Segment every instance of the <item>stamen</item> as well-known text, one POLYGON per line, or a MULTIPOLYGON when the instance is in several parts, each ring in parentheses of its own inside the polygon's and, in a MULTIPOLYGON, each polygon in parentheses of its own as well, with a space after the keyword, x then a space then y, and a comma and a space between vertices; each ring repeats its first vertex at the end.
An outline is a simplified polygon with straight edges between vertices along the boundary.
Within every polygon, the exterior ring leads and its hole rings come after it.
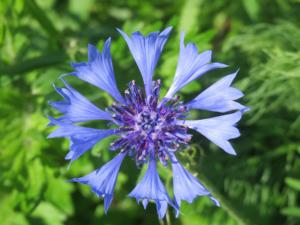
POLYGON ((111 144, 111 149, 115 150, 119 148, 128 151, 130 156, 135 158, 137 166, 140 166, 148 161, 151 153, 161 161, 163 165, 167 165, 168 155, 165 151, 177 151, 181 145, 186 145, 189 140, 190 142, 191 135, 187 135, 187 129, 182 125, 176 125, 176 119, 185 119, 188 110, 179 99, 178 95, 169 99, 163 98, 159 104, 159 95, 161 84, 160 80, 158 80, 153 82, 152 89, 152 93, 146 101, 144 94, 141 89, 137 86, 135 81, 131 81, 128 85, 128 89, 125 90, 125 95, 126 105, 119 103, 115 103, 108 109, 114 113, 113 119, 117 124, 121 126, 122 137, 111 144))

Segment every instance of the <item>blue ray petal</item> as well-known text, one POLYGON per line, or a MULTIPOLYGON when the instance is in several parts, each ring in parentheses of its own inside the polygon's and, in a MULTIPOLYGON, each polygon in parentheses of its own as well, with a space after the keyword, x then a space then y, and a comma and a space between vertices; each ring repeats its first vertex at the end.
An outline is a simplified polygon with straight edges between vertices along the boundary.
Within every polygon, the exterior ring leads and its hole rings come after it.
POLYGON ((55 102, 48 102, 51 106, 59 111, 64 114, 64 115, 57 119, 63 121, 78 122, 82 122, 94 120, 112 120, 110 113, 107 112, 100 109, 93 104, 86 98, 73 88, 67 82, 62 79, 66 87, 67 88, 59 88, 55 86, 54 87, 56 90, 64 99, 63 101, 55 102))
POLYGON ((178 207, 173 203, 168 194, 162 182, 161 181, 157 172, 156 166, 156 162, 154 159, 150 159, 149 165, 147 170, 143 178, 140 182, 129 195, 129 197, 136 198, 137 202, 141 201, 143 202, 143 206, 146 208, 148 201, 153 200, 156 204, 157 212, 160 219, 161 219, 165 216, 167 208, 168 203, 178 211, 178 207))
POLYGON ((111 40, 112 39, 108 38, 104 45, 103 51, 99 52, 95 46, 91 45, 88 46, 88 62, 78 63, 72 63, 72 65, 75 70, 76 71, 70 74, 76 76, 82 80, 87 82, 107 92, 112 96, 119 102, 124 103, 124 99, 121 95, 117 87, 114 75, 112 61, 110 53, 110 48, 111 40))
POLYGON ((100 168, 87 175, 83 177, 78 178, 74 178, 70 181, 82 183, 90 186, 93 192, 99 197, 103 197, 104 199, 104 209, 106 214, 111 203, 113 198, 113 194, 119 170, 126 153, 122 152, 121 152, 110 161, 104 165, 100 168))
MULTIPOLYGON (((207 196, 213 201, 215 205, 220 206, 220 204, 203 185, 200 181, 186 170, 179 162, 173 153, 170 153, 170 158, 172 163, 173 177, 173 185, 174 197, 177 205, 180 207, 181 203, 181 200, 184 200, 190 203, 192 203, 195 198, 199 196, 207 196)), ((177 217, 179 212, 180 211, 177 211, 177 217)))
POLYGON ((227 67, 227 65, 219 63, 211 63, 211 59, 212 53, 211 51, 206 51, 199 54, 197 47, 192 43, 188 43, 185 47, 184 42, 184 35, 182 32, 180 40, 180 50, 177 68, 175 74, 173 82, 165 97, 170 99, 176 92, 189 83, 200 76, 214 69, 227 67))
POLYGON ((228 140, 236 138, 240 136, 239 130, 234 126, 241 118, 242 114, 243 113, 239 111, 234 113, 226 115, 199 120, 194 120, 178 121, 179 124, 185 125, 192 129, 196 130, 203 135, 208 139, 221 148, 226 152, 233 155, 236 155, 236 153, 231 145, 228 140))
POLYGON ((242 97, 243 93, 239 90, 230 86, 235 77, 237 72, 226 76, 215 83, 202 92, 194 99, 186 105, 191 109, 199 109, 217 112, 227 112, 233 110, 239 110, 243 111, 248 108, 239 103, 234 101, 242 97))
POLYGON ((132 33, 131 39, 126 33, 119 29, 118 30, 125 40, 138 67, 142 75, 144 83, 147 96, 151 95, 152 83, 152 79, 154 71, 161 53, 170 33, 172 28, 170 26, 160 33, 158 32, 153 32, 147 35, 148 36, 143 36, 140 32, 136 32, 132 33))
POLYGON ((49 135, 48 138, 65 137, 70 138, 70 150, 64 159, 68 160, 73 161, 79 157, 84 153, 91 148, 98 142, 107 137, 117 133, 118 131, 113 129, 107 130, 103 130, 97 129, 78 126, 68 123, 62 122, 51 117, 49 117, 51 123, 59 127, 49 135))

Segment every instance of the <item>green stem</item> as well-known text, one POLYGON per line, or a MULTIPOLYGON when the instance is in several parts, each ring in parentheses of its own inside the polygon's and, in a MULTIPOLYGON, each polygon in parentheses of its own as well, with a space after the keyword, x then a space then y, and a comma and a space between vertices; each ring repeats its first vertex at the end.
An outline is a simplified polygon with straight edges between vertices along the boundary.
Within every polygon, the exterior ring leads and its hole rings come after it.
POLYGON ((171 221, 169 211, 167 208, 166 217, 166 223, 167 225, 171 225, 171 221))
POLYGON ((170 217, 169 210, 167 209, 165 218, 161 219, 159 219, 159 224, 162 225, 171 225, 171 221, 170 217))
POLYGON ((163 219, 159 219, 159 224, 161 225, 165 225, 164 222, 164 220, 163 219))
POLYGON ((207 188, 216 199, 218 199, 221 204, 221 207, 227 211, 229 215, 233 218, 241 225, 256 225, 251 221, 250 221, 242 215, 238 209, 222 194, 217 190, 216 186, 212 183, 203 175, 199 175, 198 177, 199 177, 201 181, 207 188))

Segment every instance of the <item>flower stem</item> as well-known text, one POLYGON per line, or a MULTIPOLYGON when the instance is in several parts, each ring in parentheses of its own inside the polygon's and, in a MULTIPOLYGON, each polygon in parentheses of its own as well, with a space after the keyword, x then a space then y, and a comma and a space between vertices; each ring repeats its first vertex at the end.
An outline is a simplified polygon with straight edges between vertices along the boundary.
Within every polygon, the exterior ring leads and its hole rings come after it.
POLYGON ((221 207, 227 211, 229 215, 233 218, 241 225, 255 225, 255 224, 243 215, 242 214, 224 195, 219 192, 214 184, 209 181, 205 175, 201 174, 202 175, 198 175, 198 176, 203 184, 204 184, 214 197, 221 203, 221 207))
POLYGON ((166 223, 167 225, 171 225, 170 214, 169 215, 169 211, 167 208, 166 217, 166 223))

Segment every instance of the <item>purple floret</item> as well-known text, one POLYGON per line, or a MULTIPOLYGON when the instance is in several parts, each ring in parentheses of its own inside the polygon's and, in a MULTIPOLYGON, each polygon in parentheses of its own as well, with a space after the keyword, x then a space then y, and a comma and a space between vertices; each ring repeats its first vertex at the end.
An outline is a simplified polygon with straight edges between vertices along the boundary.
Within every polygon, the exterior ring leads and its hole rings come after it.
POLYGON ((153 152, 156 157, 165 165, 167 165, 168 151, 174 152, 183 147, 183 145, 187 145, 191 138, 191 135, 187 134, 187 127, 176 123, 178 119, 185 119, 188 112, 186 107, 180 102, 178 97, 174 97, 169 99, 164 98, 159 102, 160 80, 153 82, 153 90, 147 101, 142 91, 136 84, 134 81, 130 82, 129 87, 125 92, 126 105, 119 103, 113 104, 110 108, 112 115, 113 121, 120 126, 120 130, 123 132, 120 138, 111 144, 111 150, 122 149, 125 151, 130 151, 130 155, 134 157, 138 166, 140 166, 149 160, 149 155, 153 152))

